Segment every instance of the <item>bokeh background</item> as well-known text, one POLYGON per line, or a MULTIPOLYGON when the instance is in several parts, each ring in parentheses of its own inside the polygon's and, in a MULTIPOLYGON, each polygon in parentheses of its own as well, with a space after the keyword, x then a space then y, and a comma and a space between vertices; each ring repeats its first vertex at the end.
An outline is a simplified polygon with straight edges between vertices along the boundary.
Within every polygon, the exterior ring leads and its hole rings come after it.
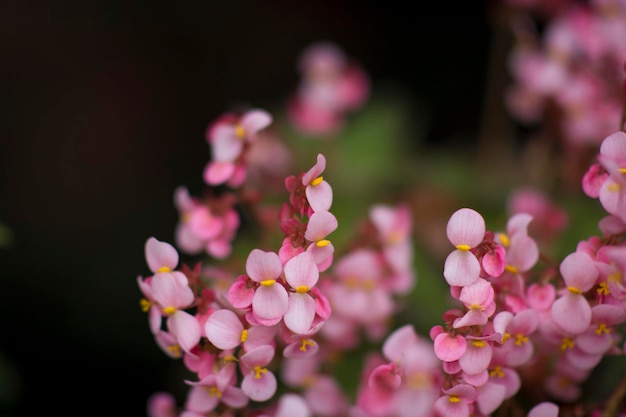
MULTIPOLYGON (((144 243, 149 236, 172 242, 177 215, 172 200, 173 188, 184 183, 195 194, 203 187, 201 174, 210 154, 203 134, 209 122, 233 106, 243 103, 279 112, 298 83, 296 57, 305 47, 318 40, 334 41, 363 65, 372 80, 372 101, 354 121, 384 143, 393 144, 392 135, 401 135, 408 156, 431 155, 424 164, 399 169, 406 181, 421 181, 423 187, 410 195, 417 210, 416 225, 423 232, 418 242, 423 258, 445 238, 441 224, 455 207, 468 204, 463 195, 439 191, 430 168, 437 166, 440 184, 456 185, 455 161, 437 157, 443 154, 467 155, 469 149, 483 149, 484 169, 497 172, 507 155, 498 155, 499 142, 483 143, 510 133, 511 123, 503 114, 501 90, 508 78, 503 54, 511 39, 499 23, 495 6, 488 2, 430 2, 427 8, 416 3, 343 1, 294 2, 278 0, 221 2, 213 1, 32 1, 4 2, 0 7, 0 168, 0 218, 1 228, 0 267, 0 416, 28 416, 59 412, 65 415, 145 415, 145 400, 156 390, 180 391, 179 364, 165 357, 151 338, 145 316, 140 310, 136 276, 148 273, 144 257, 144 243), (368 125, 363 119, 376 114, 380 117, 368 125)), ((441 276, 433 253, 433 269, 420 270, 418 287, 441 276)), ((417 323, 426 330, 444 309, 425 312, 417 323)), ((502 205, 505 196, 499 188, 484 193, 502 205)), ((434 298, 423 289, 422 298, 434 298)))

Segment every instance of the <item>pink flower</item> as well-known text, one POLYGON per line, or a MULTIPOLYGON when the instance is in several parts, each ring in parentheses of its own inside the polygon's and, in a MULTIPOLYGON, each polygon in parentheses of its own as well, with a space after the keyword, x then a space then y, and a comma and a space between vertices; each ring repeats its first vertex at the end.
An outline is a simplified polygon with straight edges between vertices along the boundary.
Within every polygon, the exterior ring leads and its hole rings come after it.
POLYGON ((574 343, 583 351, 588 354, 603 354, 609 351, 615 342, 614 333, 615 326, 626 321, 626 313, 622 307, 605 304, 593 306, 591 324, 587 330, 577 336, 574 343))
POLYGON ((308 252, 304 252, 297 255, 288 261, 284 268, 285 279, 294 291, 289 294, 288 308, 283 320, 288 329, 297 334, 303 334, 309 331, 313 323, 316 311, 316 302, 310 294, 310 290, 315 286, 319 277, 319 272, 312 256, 308 252))
POLYGON ((153 273, 166 272, 172 272, 176 267, 179 260, 179 256, 175 248, 170 244, 166 242, 162 242, 151 236, 146 242, 145 247, 145 256, 148 266, 153 273))
POLYGON ((444 394, 435 401, 435 410, 443 416, 465 417, 469 417, 472 412, 474 402, 476 398, 476 390, 473 386, 466 384, 459 384, 447 389, 443 390, 444 394))
POLYGON ((173 395, 167 392, 157 392, 152 394, 148 400, 148 405, 147 411, 148 417, 177 417, 176 401, 173 395))
POLYGON ((244 376, 241 385, 241 389, 248 397, 254 401, 265 401, 271 398, 276 391, 277 385, 277 381, 275 375, 266 367, 272 360, 274 356, 274 348, 268 345, 264 345, 256 348, 244 354, 240 359, 242 371, 244 376))
POLYGON ((188 394, 185 406, 186 411, 196 412, 202 415, 215 409, 221 403, 233 408, 240 408, 245 407, 248 403, 248 397, 243 393, 241 389, 235 386, 236 380, 236 369, 234 363, 228 363, 215 373, 209 375, 197 382, 186 381, 192 387, 188 394))
POLYGON ((567 291, 562 296, 556 300, 552 306, 551 315, 554 322, 557 326, 566 332, 573 334, 579 334, 586 330, 590 323, 592 314, 590 305, 584 296, 585 292, 592 288, 595 283, 599 273, 593 262, 589 256, 580 252, 575 252, 570 254, 561 262, 560 271, 567 287, 567 291))
POLYGON ((541 402, 533 407, 528 413, 527 417, 558 417, 559 407, 555 404, 551 402, 541 402))
POLYGON ((225 183, 235 186, 240 185, 245 177, 245 163, 239 160, 244 151, 244 147, 255 142, 258 132, 270 125, 272 121, 271 115, 264 110, 254 109, 246 112, 239 116, 232 114, 224 115, 211 124, 207 130, 207 140, 211 146, 211 152, 212 160, 205 166, 204 179, 208 185, 217 185, 225 183))
POLYGON ((306 197, 311 208, 314 212, 323 211, 328 211, 332 204, 333 195, 332 188, 328 182, 324 180, 322 174, 326 167, 326 160, 324 154, 317 154, 317 163, 302 176, 302 184, 305 188, 306 197))
POLYGON ((446 232, 449 240, 457 249, 449 254, 445 261, 443 274, 448 284, 452 286, 464 286, 469 285, 476 281, 479 277, 481 267, 477 258, 470 250, 482 242, 486 229, 485 223, 483 218, 479 213, 472 209, 468 208, 462 208, 453 213, 448 222, 446 232))
POLYGON ((282 264, 277 254, 273 252, 266 252, 259 249, 253 249, 248 256, 246 263, 246 271, 251 280, 259 284, 252 299, 252 312, 256 320, 261 322, 265 325, 270 326, 279 322, 287 311, 288 305, 288 294, 284 287, 276 281, 280 276, 283 269, 282 264))
POLYGON ((446 332, 442 332, 437 335, 434 340, 434 350, 436 357, 445 362, 452 362, 460 359, 466 353, 468 342, 462 335, 457 335, 453 336, 446 332))
POLYGON ((248 330, 244 328, 242 321, 233 311, 225 309, 221 309, 215 311, 210 315, 205 323, 205 334, 209 341, 216 347, 223 350, 228 350, 233 349, 238 346, 246 340, 248 334, 248 330))
POLYGON ((529 337, 537 330, 539 323, 539 317, 536 311, 532 309, 525 309, 514 315, 508 325, 504 337, 503 343, 500 347, 503 359, 508 367, 517 367, 523 365, 531 359, 534 352, 534 346, 529 337))
POLYGON ((478 278, 475 282, 462 288, 460 294, 459 299, 468 309, 467 313, 462 317, 454 321, 453 328, 458 328, 477 325, 481 326, 487 324, 488 318, 495 312, 496 306, 494 299, 494 290, 490 282, 482 278, 478 278))

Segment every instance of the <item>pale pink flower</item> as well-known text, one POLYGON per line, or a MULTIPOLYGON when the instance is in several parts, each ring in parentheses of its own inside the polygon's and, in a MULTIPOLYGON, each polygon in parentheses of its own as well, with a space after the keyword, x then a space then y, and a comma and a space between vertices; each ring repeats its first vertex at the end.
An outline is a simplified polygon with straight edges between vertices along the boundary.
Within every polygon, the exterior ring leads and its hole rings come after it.
POLYGON ((445 331, 437 335, 434 339, 434 350, 436 357, 445 362, 452 362, 460 359, 466 352, 468 344, 467 340, 461 335, 457 335, 453 336, 445 331))
POLYGON ((467 384, 459 384, 447 389, 443 390, 444 394, 436 400, 434 406, 436 411, 443 416, 468 417, 471 415, 473 408, 473 404, 476 398, 476 388, 467 384))
POLYGON ((211 124, 207 130, 207 140, 211 146, 211 154, 212 160, 205 166, 204 177, 205 182, 210 185, 217 185, 225 183, 234 186, 239 186, 246 177, 246 163, 240 160, 246 145, 251 145, 256 141, 257 135, 260 131, 270 125, 272 121, 272 116, 264 110, 253 109, 247 111, 241 115, 228 114, 224 115, 211 124))
POLYGON ((301 395, 293 393, 283 393, 278 400, 275 412, 271 417, 313 417, 313 413, 305 399, 301 395))
POLYGON ((493 348, 491 343, 484 337, 467 336, 466 350, 458 359, 461 368, 467 375, 476 375, 488 369, 493 353, 493 348))
POLYGON ((233 408, 241 408, 246 406, 249 401, 247 396, 235 384, 237 379, 235 363, 227 363, 225 366, 216 372, 208 375, 197 382, 186 381, 192 386, 188 394, 185 405, 186 411, 195 412, 201 415, 213 410, 221 403, 233 408))
POLYGON ((530 337, 537 329, 539 325, 539 317, 536 311, 532 309, 526 309, 519 312, 513 316, 506 329, 503 343, 499 349, 501 350, 503 359, 508 367, 517 367, 522 365, 531 360, 534 353, 534 346, 531 341, 530 337))
POLYGON ((592 314, 590 305, 584 296, 584 293, 591 289, 596 282, 599 273, 591 258, 583 253, 575 252, 568 255, 560 264, 560 271, 567 287, 567 289, 554 303, 551 310, 552 319, 556 325, 568 333, 577 334, 581 333, 586 330, 590 323, 592 314))
POLYGON ((252 312, 255 319, 260 321, 267 325, 272 325, 278 323, 286 312, 288 307, 288 295, 286 289, 277 280, 283 272, 283 266, 277 254, 273 252, 266 252, 259 249, 253 249, 248 256, 246 263, 246 271, 250 279, 259 284, 254 293, 252 300, 252 312))
POLYGON ((248 330, 244 328, 244 325, 240 317, 236 315, 233 311, 226 309, 221 309, 215 311, 210 315, 205 323, 205 332, 206 336, 211 343, 218 348, 224 350, 234 349, 246 340, 248 334, 248 330))
POLYGON ((178 251, 169 243, 160 241, 153 237, 150 237, 145 244, 145 257, 149 268, 153 273, 166 272, 170 272, 176 269, 179 259, 178 251))
POLYGON ((286 281, 294 291, 289 293, 288 308, 283 319, 285 324, 288 329, 297 334, 303 334, 309 331, 313 323, 316 311, 316 302, 310 294, 310 290, 315 286, 319 277, 319 272, 312 256, 308 252, 304 252, 297 255, 288 261, 284 267, 284 273, 286 281))
POLYGON ((482 242, 486 229, 485 223, 483 218, 479 213, 472 209, 468 208, 462 208, 453 213, 447 224, 446 233, 449 240, 455 247, 456 249, 448 255, 445 261, 443 274, 448 284, 452 286, 464 286, 469 285, 476 281, 479 277, 481 267, 477 258, 470 250, 482 242))
POLYGON ((622 307, 605 304, 602 304, 592 307, 592 317, 590 327, 584 332, 578 335, 575 340, 575 344, 583 351, 589 354, 603 354, 609 351, 615 342, 614 334, 615 326, 626 321, 626 313, 622 307))
POLYGON ((527 415, 527 417, 558 417, 559 407, 555 403, 549 402, 541 402, 532 408, 527 415))
POLYGON ((263 345, 253 349, 241 356, 240 363, 244 377, 241 383, 241 389, 251 400, 260 402, 268 400, 275 394, 277 387, 277 380, 272 371, 267 368, 274 357, 274 348, 269 345, 263 345))
POLYGON ((167 392, 156 392, 149 397, 147 404, 147 413, 148 417, 177 417, 177 408, 176 401, 174 397, 171 393, 167 392))
POLYGON ((488 318, 496 311, 496 305, 494 301, 494 290, 490 282, 482 278, 478 278, 475 282, 462 288, 460 292, 459 299, 465 306, 468 310, 463 317, 454 320, 453 327, 458 328, 477 325, 481 326, 487 324, 488 318))
POLYGON ((333 195, 332 188, 328 182, 324 180, 322 174, 326 167, 326 157, 322 154, 318 154, 316 164, 307 171, 302 177, 302 184, 305 188, 306 197, 311 209, 315 212, 319 212, 328 211, 332 205, 333 195))

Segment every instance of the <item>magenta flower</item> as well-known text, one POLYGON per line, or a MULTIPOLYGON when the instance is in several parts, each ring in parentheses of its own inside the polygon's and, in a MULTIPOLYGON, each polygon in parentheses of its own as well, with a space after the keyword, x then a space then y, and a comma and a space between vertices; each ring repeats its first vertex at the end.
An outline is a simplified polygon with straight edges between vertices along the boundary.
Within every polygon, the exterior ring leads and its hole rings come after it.
POLYGON ((456 249, 448 255, 445 261, 443 275, 449 285, 454 286, 463 286, 470 285, 478 279, 481 269, 480 263, 474 254, 470 250, 482 242, 486 229, 485 223, 483 218, 479 213, 472 209, 468 208, 462 208, 453 213, 448 222, 446 231, 449 241, 454 245, 456 249))

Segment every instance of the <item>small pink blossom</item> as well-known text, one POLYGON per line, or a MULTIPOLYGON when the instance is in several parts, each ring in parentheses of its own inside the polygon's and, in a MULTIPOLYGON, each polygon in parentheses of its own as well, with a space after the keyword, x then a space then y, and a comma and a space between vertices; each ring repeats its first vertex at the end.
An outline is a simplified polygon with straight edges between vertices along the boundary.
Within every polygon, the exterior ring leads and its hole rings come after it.
POLYGON ((480 244, 485 234, 486 228, 483 217, 473 209, 463 208, 456 211, 450 218, 447 224, 446 232, 449 240, 455 247, 456 249, 448 255, 445 261, 443 275, 450 286, 464 286, 469 285, 476 281, 479 277, 481 267, 477 258, 470 250, 480 244))

